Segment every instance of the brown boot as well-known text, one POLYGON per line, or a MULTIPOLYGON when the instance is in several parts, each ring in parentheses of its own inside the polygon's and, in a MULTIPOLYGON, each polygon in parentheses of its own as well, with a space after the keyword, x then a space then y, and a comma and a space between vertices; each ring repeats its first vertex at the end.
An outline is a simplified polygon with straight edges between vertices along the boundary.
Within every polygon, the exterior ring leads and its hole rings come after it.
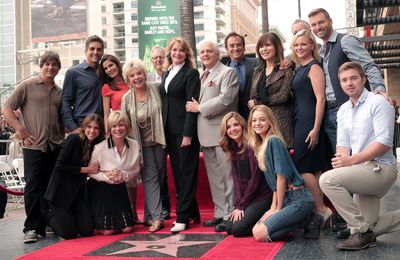
POLYGON ((365 248, 377 246, 376 238, 375 235, 372 231, 368 230, 367 232, 363 233, 359 233, 351 234, 348 239, 340 243, 335 247, 342 250, 360 250, 365 248))
POLYGON ((139 223, 139 219, 137 213, 136 204, 137 192, 137 188, 135 187, 128 187, 127 189, 130 202, 133 216, 133 220, 134 224, 135 224, 139 223))

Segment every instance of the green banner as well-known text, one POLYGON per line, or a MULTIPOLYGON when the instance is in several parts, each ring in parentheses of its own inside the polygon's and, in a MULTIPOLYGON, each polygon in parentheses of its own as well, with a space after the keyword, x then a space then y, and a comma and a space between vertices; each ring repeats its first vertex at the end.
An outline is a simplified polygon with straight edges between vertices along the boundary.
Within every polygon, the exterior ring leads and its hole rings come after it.
POLYGON ((170 38, 180 35, 179 8, 179 0, 138 0, 138 16, 139 38, 139 56, 145 63, 148 71, 152 71, 153 67, 151 63, 151 50, 154 45, 158 45, 165 48, 167 45, 170 38))

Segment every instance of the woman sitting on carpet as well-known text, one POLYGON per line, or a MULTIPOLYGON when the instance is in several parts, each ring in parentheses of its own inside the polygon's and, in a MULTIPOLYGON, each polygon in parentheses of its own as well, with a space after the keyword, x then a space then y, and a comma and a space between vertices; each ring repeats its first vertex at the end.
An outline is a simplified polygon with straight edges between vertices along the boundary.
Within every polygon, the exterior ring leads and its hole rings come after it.
POLYGON ((221 133, 222 139, 220 142, 221 147, 226 154, 232 165, 232 173, 234 193, 234 209, 231 213, 230 219, 225 224, 225 229, 227 233, 237 237, 251 236, 253 227, 262 216, 271 206, 272 192, 268 185, 259 168, 258 163, 253 151, 248 145, 247 130, 246 123, 242 116, 235 112, 230 112, 223 117, 221 125, 221 133))
POLYGON ((104 139, 104 125, 103 120, 98 114, 89 114, 83 121, 81 127, 82 130, 80 134, 70 134, 67 138, 62 147, 49 183, 45 197, 49 202, 49 224, 57 235, 65 239, 75 238, 79 234, 83 236, 88 236, 93 235, 94 225, 86 195, 86 190, 87 174, 94 174, 99 172, 99 164, 88 165, 90 160, 94 145, 100 142, 104 139))
POLYGON ((94 218, 96 233, 110 235, 118 232, 127 233, 133 231, 133 217, 127 190, 125 183, 131 180, 139 174, 140 168, 140 153, 139 144, 135 141, 126 137, 128 135, 130 123, 128 117, 120 111, 113 111, 108 118, 108 132, 109 136, 107 139, 95 146, 90 163, 91 164, 100 163, 100 172, 97 174, 89 174, 90 179, 88 183, 88 192, 94 218))
POLYGON ((259 165, 263 171, 268 184, 273 191, 273 197, 271 207, 253 227, 253 236, 258 241, 265 241, 270 242, 280 240, 284 238, 290 233, 296 230, 307 216, 313 211, 314 206, 314 202, 310 193, 304 186, 304 181, 294 165, 284 142, 275 117, 271 109, 264 105, 258 105, 251 110, 249 117, 249 133, 250 137, 249 141, 250 145, 254 148, 259 165))

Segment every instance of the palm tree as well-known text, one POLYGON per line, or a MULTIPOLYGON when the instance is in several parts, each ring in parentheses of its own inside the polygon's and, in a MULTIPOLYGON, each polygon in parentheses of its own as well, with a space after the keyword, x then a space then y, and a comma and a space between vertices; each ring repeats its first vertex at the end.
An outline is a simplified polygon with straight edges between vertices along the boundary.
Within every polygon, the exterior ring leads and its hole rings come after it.
POLYGON ((262 18, 262 33, 266 33, 269 32, 268 9, 268 0, 261 0, 262 18))
POLYGON ((194 57, 196 57, 196 43, 195 39, 194 22, 193 1, 194 0, 179 0, 180 14, 181 34, 189 43, 194 53, 194 57))

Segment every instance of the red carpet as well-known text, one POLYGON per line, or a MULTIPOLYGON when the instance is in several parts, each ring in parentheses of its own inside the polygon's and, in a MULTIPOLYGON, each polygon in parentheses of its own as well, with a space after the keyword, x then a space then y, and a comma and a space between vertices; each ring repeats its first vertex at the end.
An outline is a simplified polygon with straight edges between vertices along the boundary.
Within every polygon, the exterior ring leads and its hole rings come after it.
MULTIPOLYGON (((18 258, 16 259, 79 259, 87 260, 103 258, 112 260, 115 259, 153 259, 157 258, 164 259, 174 259, 178 258, 193 259, 198 258, 208 260, 215 259, 222 260, 241 259, 262 260, 273 259, 283 245, 283 242, 269 243, 258 243, 252 237, 242 238, 235 238, 224 233, 216 233, 211 227, 203 227, 202 224, 191 224, 189 229, 176 236, 171 236, 169 229, 173 226, 172 222, 175 221, 175 214, 172 214, 172 218, 165 222, 165 228, 154 234, 149 234, 148 228, 141 225, 136 225, 135 230, 133 234, 124 234, 109 236, 96 236, 62 241, 58 243, 18 258), (186 256, 197 255, 195 258, 186 256)), ((199 169, 200 169, 198 190, 197 195, 202 220, 213 218, 213 207, 203 159, 201 158, 199 169)), ((168 181, 170 186, 171 203, 174 210, 175 208, 175 200, 173 178, 169 166, 168 173, 168 181)), ((142 185, 138 185, 138 200, 139 218, 142 219, 143 215, 143 190, 142 185)))

